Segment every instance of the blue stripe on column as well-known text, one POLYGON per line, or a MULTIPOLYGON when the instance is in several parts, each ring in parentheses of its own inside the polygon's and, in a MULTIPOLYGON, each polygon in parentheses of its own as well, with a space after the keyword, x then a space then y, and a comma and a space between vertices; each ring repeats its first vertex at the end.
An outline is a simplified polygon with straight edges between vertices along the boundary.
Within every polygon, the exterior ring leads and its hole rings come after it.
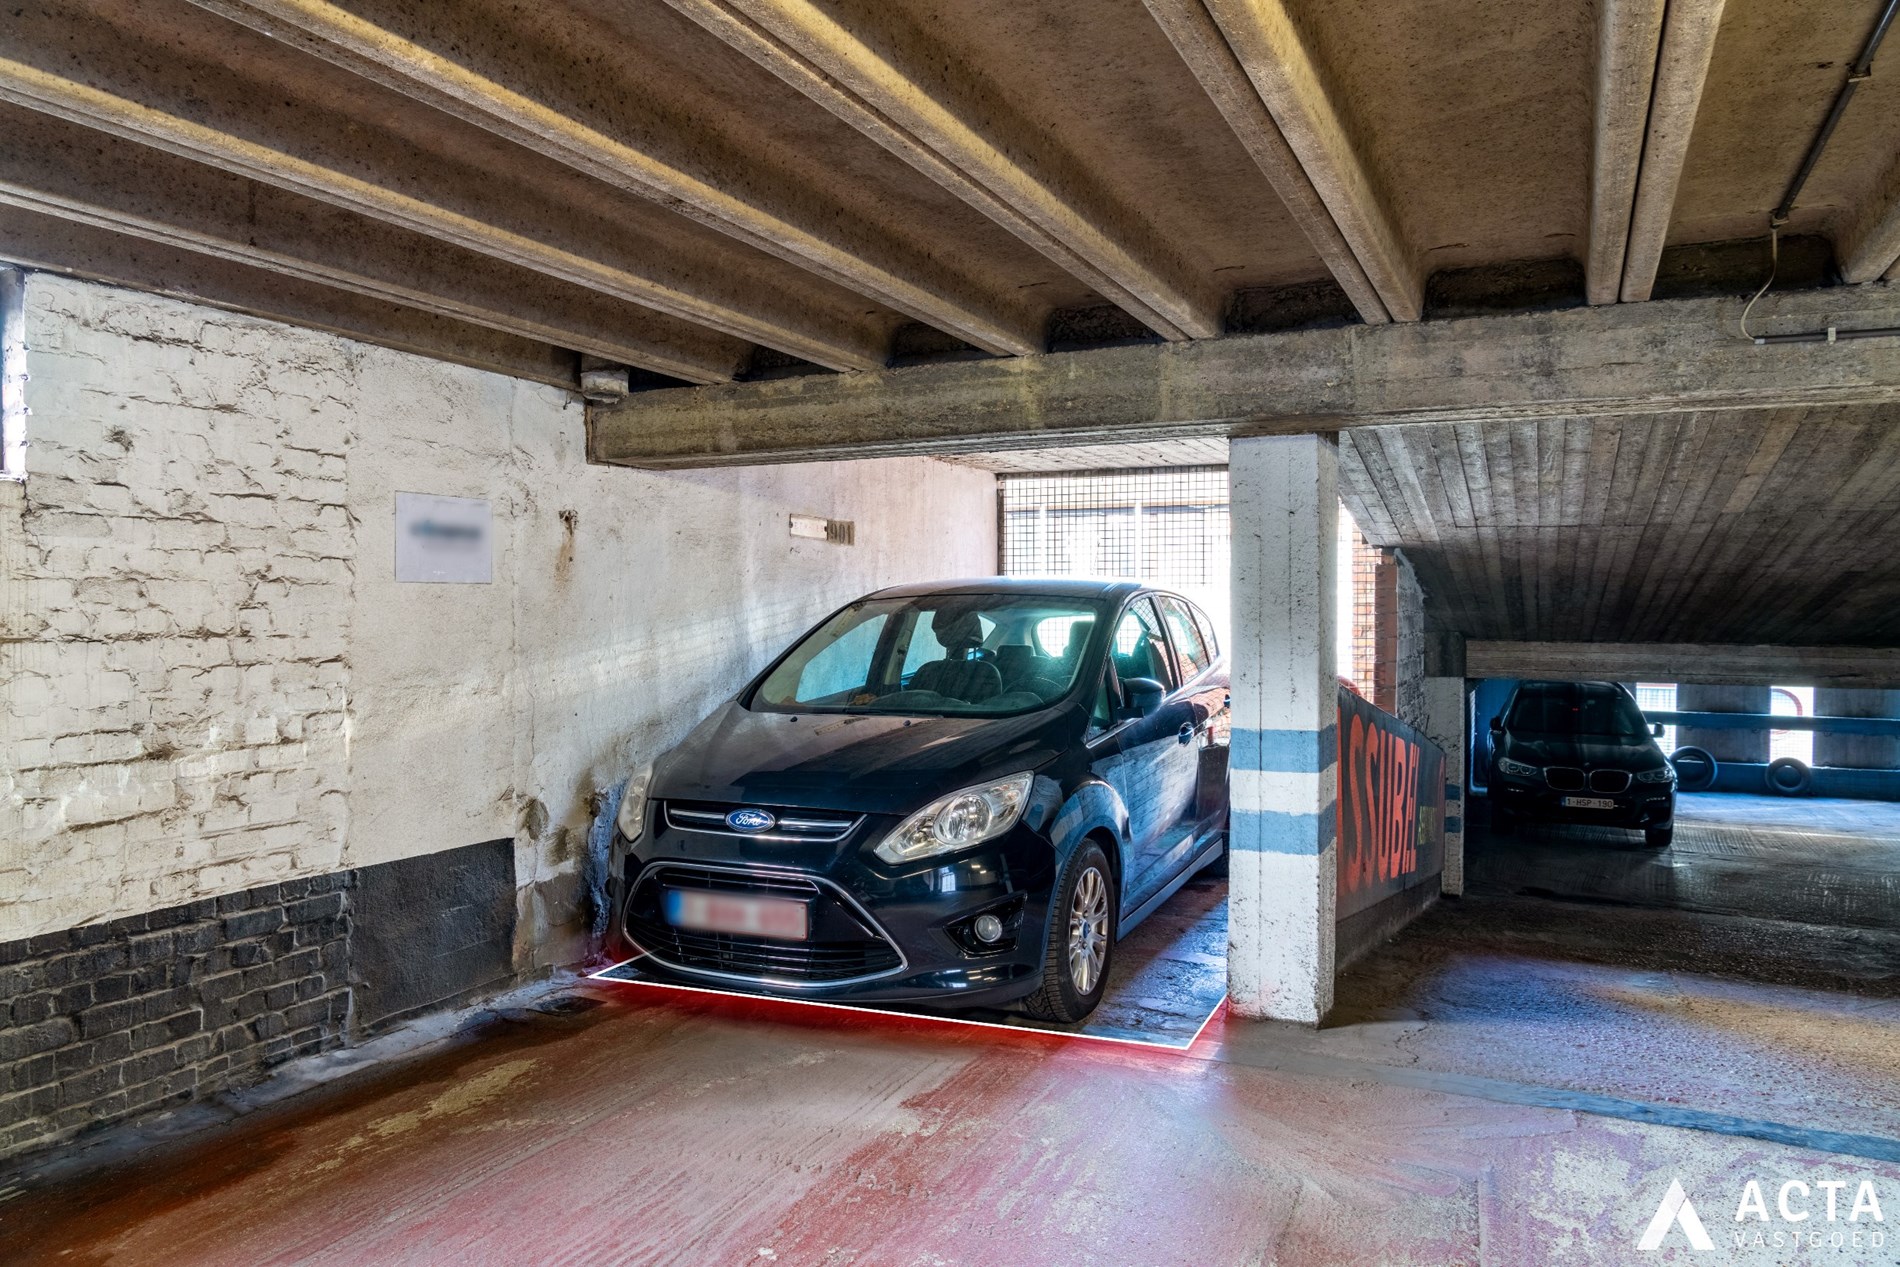
POLYGON ((1445 785, 1445 794, 1448 800, 1458 800, 1462 798, 1463 792, 1463 785, 1458 783, 1448 782, 1445 785))
POLYGON ((1330 803, 1320 813, 1302 814, 1256 810, 1232 810, 1230 817, 1230 846, 1235 852, 1269 853, 1316 856, 1334 839, 1336 828, 1336 807, 1330 803))
POLYGON ((1321 730, 1263 730, 1236 728, 1231 732, 1230 767, 1237 769, 1287 773, 1316 773, 1337 761, 1337 726, 1328 726, 1321 730))
POLYGON ((1444 821, 1444 827, 1447 832, 1455 832, 1462 831, 1462 819, 1457 816, 1452 816, 1448 815, 1444 821))

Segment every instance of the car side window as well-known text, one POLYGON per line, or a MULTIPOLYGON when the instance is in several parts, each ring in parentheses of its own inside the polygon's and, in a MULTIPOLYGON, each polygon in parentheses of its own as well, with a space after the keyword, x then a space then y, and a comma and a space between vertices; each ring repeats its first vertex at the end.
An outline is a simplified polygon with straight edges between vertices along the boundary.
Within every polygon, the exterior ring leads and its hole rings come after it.
POLYGON ((1168 596, 1159 596, 1157 601, 1170 633, 1180 681, 1189 681, 1207 668, 1212 659, 1191 612, 1181 600, 1168 596))
POLYGON ((1209 615, 1201 609, 1190 604, 1190 608, 1201 631, 1203 642, 1211 659, 1220 656, 1220 638, 1209 615))
POLYGON ((1117 677, 1124 683, 1133 678, 1146 678, 1160 682, 1166 689, 1175 684, 1170 668, 1165 636, 1151 600, 1144 597, 1129 606, 1118 621, 1114 641, 1110 649, 1117 677))

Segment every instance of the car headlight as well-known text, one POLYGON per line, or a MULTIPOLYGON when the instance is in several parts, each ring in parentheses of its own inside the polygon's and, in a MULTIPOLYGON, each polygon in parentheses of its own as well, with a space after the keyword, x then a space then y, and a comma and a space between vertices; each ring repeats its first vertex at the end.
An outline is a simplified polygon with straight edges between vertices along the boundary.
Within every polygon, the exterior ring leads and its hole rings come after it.
POLYGON ((997 781, 956 791, 934 801, 908 818, 876 847, 874 855, 889 863, 903 863, 977 844, 1007 832, 1021 818, 1034 775, 1025 771, 997 781))
POLYGON ((629 841, 637 840, 644 832, 648 789, 652 779, 653 767, 650 763, 629 778, 624 788, 617 813, 616 824, 622 836, 629 841))
POLYGON ((1639 772, 1635 776, 1637 780, 1645 783, 1658 784, 1674 782, 1676 777, 1674 769, 1666 765, 1657 769, 1639 772))
POLYGON ((1533 778, 1541 776, 1542 771, 1540 767, 1520 762, 1507 758, 1500 757, 1497 762, 1499 771, 1504 774, 1520 777, 1533 778))

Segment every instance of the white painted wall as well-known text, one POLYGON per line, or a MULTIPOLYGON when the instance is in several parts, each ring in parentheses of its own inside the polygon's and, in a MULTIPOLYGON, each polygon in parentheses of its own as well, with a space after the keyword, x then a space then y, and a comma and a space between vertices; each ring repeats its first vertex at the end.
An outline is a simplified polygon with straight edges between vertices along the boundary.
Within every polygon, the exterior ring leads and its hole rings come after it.
POLYGON ((0 941, 313 874, 511 836, 517 841, 524 963, 556 961, 578 948, 570 934, 593 795, 678 737, 801 629, 856 594, 894 582, 995 571, 995 486, 989 474, 920 458, 667 474, 585 466, 579 402, 551 388, 156 297, 36 273, 27 286, 28 481, 0 489, 0 941), (490 498, 498 530, 493 583, 465 587, 393 581, 393 495, 398 490, 490 498), (790 539, 785 520, 794 510, 857 521, 857 546, 790 539))

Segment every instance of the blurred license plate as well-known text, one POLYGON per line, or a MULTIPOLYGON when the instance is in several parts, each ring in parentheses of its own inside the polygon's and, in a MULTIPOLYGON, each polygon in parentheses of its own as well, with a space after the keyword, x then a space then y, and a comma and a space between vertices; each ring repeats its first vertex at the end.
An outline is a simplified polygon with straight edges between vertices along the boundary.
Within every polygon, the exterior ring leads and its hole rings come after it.
POLYGON ((1563 806, 1590 809, 1616 809, 1616 802, 1609 799, 1569 796, 1565 796, 1562 801, 1563 806))
POLYGON ((809 935, 809 912, 806 902, 749 897, 730 894, 674 889, 665 890, 665 910, 668 921, 675 926, 698 930, 786 940, 806 940, 809 935))

